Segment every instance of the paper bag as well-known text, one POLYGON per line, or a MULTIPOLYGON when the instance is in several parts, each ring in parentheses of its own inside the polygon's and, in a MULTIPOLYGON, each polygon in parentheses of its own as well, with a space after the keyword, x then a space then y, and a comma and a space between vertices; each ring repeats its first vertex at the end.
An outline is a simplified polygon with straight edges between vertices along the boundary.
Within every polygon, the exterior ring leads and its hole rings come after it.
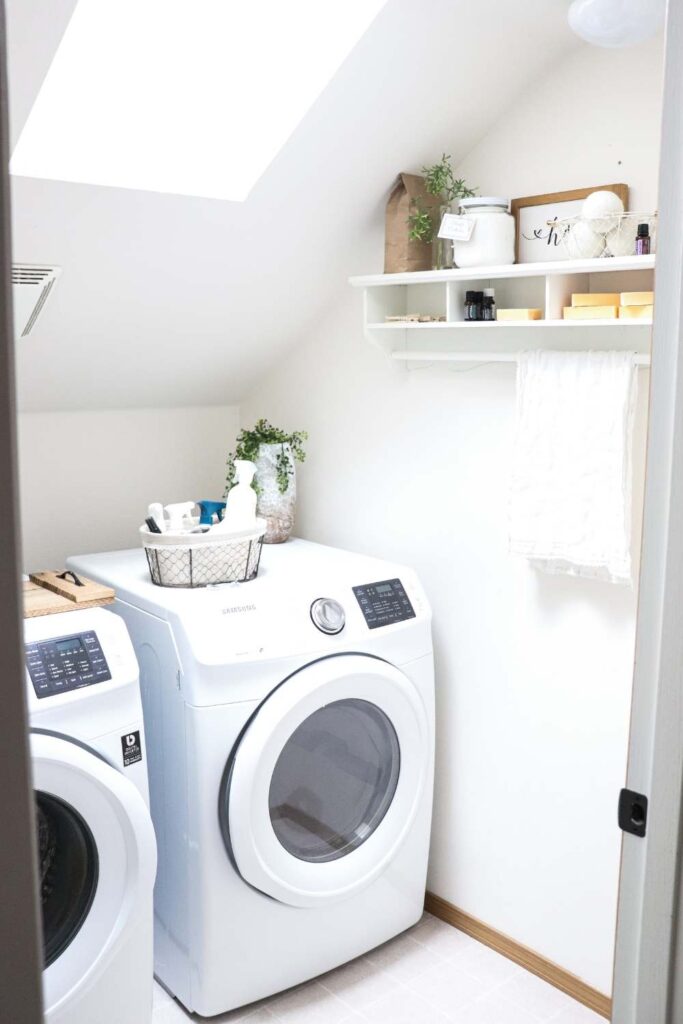
POLYGON ((415 200, 419 201, 419 207, 432 213, 435 219, 438 219, 438 207, 443 203, 442 196, 432 196, 426 192, 424 179, 420 176, 406 173, 400 173, 391 191, 386 208, 385 237, 385 273, 393 273, 429 270, 432 266, 432 244, 410 239, 409 216, 416 211, 415 200))

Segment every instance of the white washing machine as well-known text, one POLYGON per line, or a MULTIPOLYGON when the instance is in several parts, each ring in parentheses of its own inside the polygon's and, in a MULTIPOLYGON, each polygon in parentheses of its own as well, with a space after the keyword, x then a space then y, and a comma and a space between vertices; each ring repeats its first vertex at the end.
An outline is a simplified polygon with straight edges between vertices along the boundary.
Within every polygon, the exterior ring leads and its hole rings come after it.
POLYGON ((156 866, 156 842, 149 810, 145 744, 137 662, 124 622, 111 612, 97 608, 27 619, 24 627, 33 781, 36 803, 44 952, 43 993, 46 1024, 120 1024, 122 1017, 138 1024, 151 1021, 153 977, 153 889, 156 866))
POLYGON ((152 811, 161 857, 155 896, 155 971, 162 982, 188 1009, 209 1017, 278 992, 348 961, 406 929, 418 920, 423 910, 432 802, 434 735, 434 682, 429 605, 414 573, 404 567, 296 540, 264 548, 259 577, 252 582, 194 590, 158 588, 151 583, 142 549, 71 558, 68 564, 86 575, 115 586, 118 598, 114 607, 127 624, 139 660, 148 738, 152 811))

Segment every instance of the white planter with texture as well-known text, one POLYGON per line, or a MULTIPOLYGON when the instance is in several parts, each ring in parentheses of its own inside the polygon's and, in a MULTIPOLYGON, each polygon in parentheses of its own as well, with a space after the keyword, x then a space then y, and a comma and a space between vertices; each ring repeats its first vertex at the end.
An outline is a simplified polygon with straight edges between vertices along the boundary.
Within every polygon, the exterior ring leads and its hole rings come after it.
POLYGON ((286 443, 261 444, 256 462, 256 482, 258 491, 257 508, 257 515, 266 519, 268 525, 264 539, 264 543, 282 543, 288 539, 294 526, 296 499, 296 473, 295 462, 290 445, 286 443), (287 467, 287 475, 288 483, 285 491, 281 492, 278 477, 278 470, 283 464, 284 459, 287 467))

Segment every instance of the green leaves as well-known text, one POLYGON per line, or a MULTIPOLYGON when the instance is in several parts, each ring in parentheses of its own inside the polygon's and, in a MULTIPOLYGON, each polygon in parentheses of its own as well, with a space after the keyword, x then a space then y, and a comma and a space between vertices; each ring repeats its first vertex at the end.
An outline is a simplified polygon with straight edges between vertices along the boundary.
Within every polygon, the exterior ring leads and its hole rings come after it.
POLYGON ((451 156, 444 153, 440 162, 433 165, 423 167, 422 172, 425 178, 425 188, 428 193, 435 196, 442 196, 448 205, 456 199, 473 197, 476 193, 476 189, 469 188, 466 184, 465 179, 456 179, 450 162, 451 156))
MULTIPOLYGON (((442 198, 444 206, 448 206, 457 199, 474 197, 476 189, 468 188, 465 179, 456 179, 450 162, 451 157, 444 153, 439 163, 421 168, 425 181, 425 189, 428 194, 442 198)), ((407 221, 409 228, 409 236, 412 241, 433 242, 440 226, 436 222, 439 215, 438 211, 430 212, 421 205, 419 197, 412 201, 410 214, 407 221)))
MULTIPOLYGON (((289 434, 278 428, 274 427, 265 419, 260 419, 251 430, 242 429, 238 435, 234 452, 229 454, 227 460, 226 495, 233 483, 235 474, 235 459, 256 462, 262 444, 279 444, 283 446, 276 456, 276 474, 280 493, 284 494, 288 490, 290 478, 294 471, 287 451, 284 446, 289 445, 293 458, 302 463, 305 459, 304 443, 308 438, 308 433, 304 431, 295 431, 289 434)), ((258 480, 254 480, 253 488, 259 493, 258 480)))
POLYGON ((420 208, 416 199, 413 203, 414 212, 411 213, 408 219, 408 224, 410 229, 409 236, 411 240, 426 242, 431 242, 434 236, 435 226, 434 222, 428 211, 420 208))

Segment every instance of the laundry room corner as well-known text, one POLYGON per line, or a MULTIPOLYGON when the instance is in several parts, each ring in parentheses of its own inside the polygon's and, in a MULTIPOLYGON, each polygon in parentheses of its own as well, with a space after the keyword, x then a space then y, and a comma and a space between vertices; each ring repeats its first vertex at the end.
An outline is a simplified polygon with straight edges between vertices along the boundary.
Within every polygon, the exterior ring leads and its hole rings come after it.
MULTIPOLYGON (((531 573, 507 553, 507 483, 515 414, 515 374, 507 366, 441 368, 428 362, 393 366, 363 338, 360 295, 341 282, 333 303, 308 334, 240 404, 243 425, 266 413, 287 425, 305 424, 310 433, 308 461, 300 469, 299 532, 308 539, 392 557, 408 555, 436 597, 434 620, 438 723, 435 807, 428 889, 447 903, 523 944, 604 993, 610 994, 620 841, 613 827, 614 799, 624 775, 630 710, 636 607, 634 591, 531 573)), ((548 179, 562 187, 578 180, 628 180, 641 208, 656 205, 658 135, 661 116, 662 44, 658 38, 642 46, 636 63, 629 51, 582 47, 554 63, 504 113, 459 163, 457 174, 495 194, 502 164, 513 191, 543 191, 548 179)), ((639 537, 647 421, 647 379, 642 379, 634 435, 634 531, 639 537)), ((382 244, 383 218, 378 209, 349 259, 349 272, 375 264, 382 244)))

